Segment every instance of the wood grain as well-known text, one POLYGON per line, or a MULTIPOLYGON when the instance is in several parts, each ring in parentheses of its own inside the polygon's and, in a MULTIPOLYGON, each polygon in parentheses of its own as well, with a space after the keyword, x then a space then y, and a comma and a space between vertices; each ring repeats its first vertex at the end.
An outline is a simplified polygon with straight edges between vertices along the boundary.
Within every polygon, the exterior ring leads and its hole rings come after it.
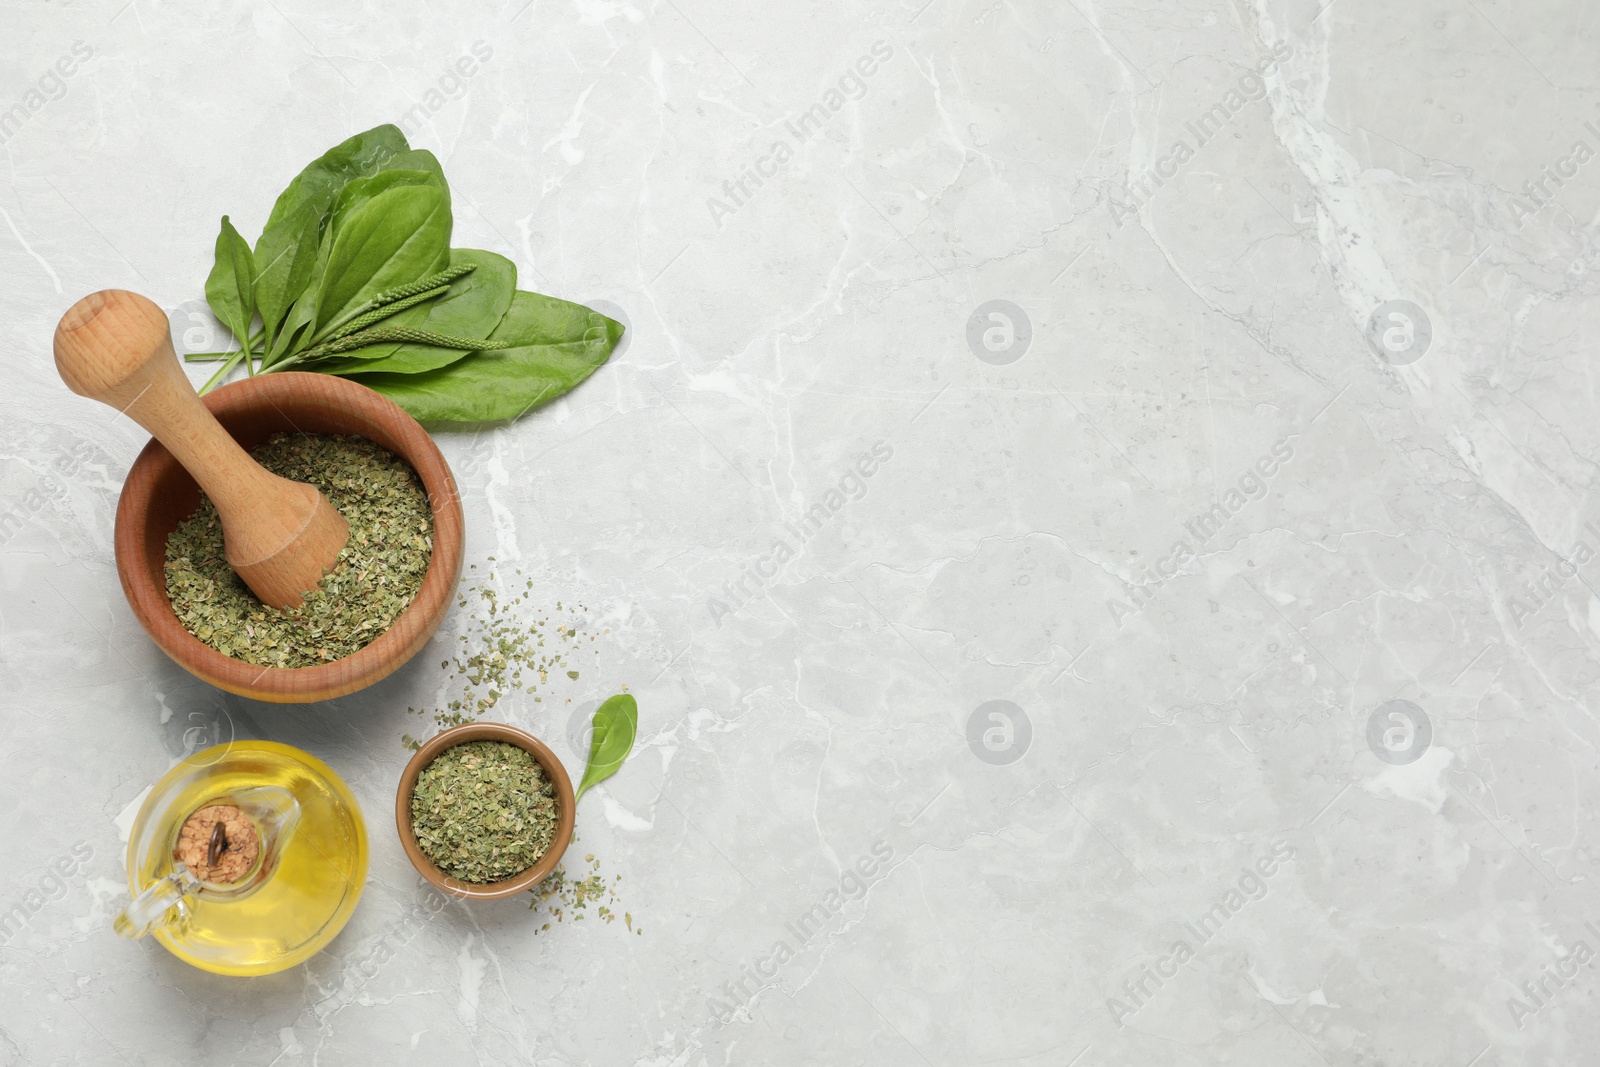
POLYGON ((80 299, 62 316, 54 337, 54 355, 59 374, 72 391, 112 406, 152 433, 192 475, 216 506, 223 528, 226 560, 263 602, 281 608, 300 606, 303 593, 310 591, 333 566, 349 535, 348 523, 314 486, 286 479, 263 469, 221 426, 197 396, 173 350, 166 315, 148 298, 123 290, 104 290, 80 299))

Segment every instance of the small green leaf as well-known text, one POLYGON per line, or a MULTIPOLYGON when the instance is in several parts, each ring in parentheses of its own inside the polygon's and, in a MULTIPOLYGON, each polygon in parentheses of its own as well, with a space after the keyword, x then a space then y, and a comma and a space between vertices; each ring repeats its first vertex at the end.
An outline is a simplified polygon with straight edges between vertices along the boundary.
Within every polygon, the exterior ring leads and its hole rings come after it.
POLYGON ((241 347, 247 346, 250 325, 255 315, 254 285, 255 267, 251 249, 233 226, 227 216, 223 216, 215 247, 215 262, 205 286, 208 303, 216 317, 229 327, 238 339, 241 347))
POLYGON ((637 706, 635 698, 630 694, 619 694, 605 701, 596 711, 593 718, 593 734, 587 767, 574 798, 575 802, 589 788, 614 774, 630 754, 637 732, 637 706))

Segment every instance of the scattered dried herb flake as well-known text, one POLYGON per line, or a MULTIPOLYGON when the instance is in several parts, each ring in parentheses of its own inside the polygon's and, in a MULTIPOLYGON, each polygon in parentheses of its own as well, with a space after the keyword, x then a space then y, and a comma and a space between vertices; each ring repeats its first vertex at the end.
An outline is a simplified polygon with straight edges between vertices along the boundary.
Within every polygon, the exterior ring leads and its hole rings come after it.
MULTIPOLYGON (((605 923, 615 922, 619 916, 613 906, 617 901, 621 874, 615 875, 608 883, 600 872, 600 862, 592 852, 583 857, 589 868, 587 876, 580 878, 568 875, 563 865, 558 865, 553 872, 529 891, 532 898, 529 905, 530 911, 548 903, 548 917, 558 924, 569 917, 575 922, 583 919, 590 903, 596 904, 596 915, 605 923)), ((634 927, 632 914, 624 911, 625 924, 633 934, 642 935, 642 927, 634 927)), ((546 921, 535 933, 548 931, 553 923, 546 921)))
MULTIPOLYGON (((573 656, 585 645, 591 646, 591 653, 597 657, 596 638, 608 632, 585 630, 585 606, 556 603, 555 610, 532 616, 522 606, 533 599, 534 582, 519 570, 514 573, 525 582, 521 591, 502 599, 494 571, 479 585, 459 592, 457 606, 468 614, 464 632, 457 635, 461 649, 453 659, 441 661, 440 667, 451 671, 450 681, 462 680, 461 695, 441 708, 408 708, 412 714, 427 715, 431 710, 436 732, 472 721, 494 708, 502 698, 520 690, 532 695, 534 703, 543 703, 539 688, 548 685, 552 671, 563 671, 569 679, 576 680, 579 672, 567 669, 573 656)), ((415 752, 423 740, 406 733, 401 743, 415 752)))

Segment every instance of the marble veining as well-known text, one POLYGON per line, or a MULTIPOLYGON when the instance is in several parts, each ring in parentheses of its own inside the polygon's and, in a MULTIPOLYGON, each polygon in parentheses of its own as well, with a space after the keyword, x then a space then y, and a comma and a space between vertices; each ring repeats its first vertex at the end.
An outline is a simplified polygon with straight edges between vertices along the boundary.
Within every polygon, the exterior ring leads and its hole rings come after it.
POLYGON ((0 98, 0 329, 9 355, 0 406, 0 670, 8 773, 0 787, 0 1064, 312 1064, 1281 1065, 1496 1067, 1599 1063, 1600 821, 1600 514, 1595 362, 1586 349, 1600 192, 1595 10, 1573 0, 1193 0, 1179 4, 965 0, 763 5, 704 0, 345 5, 70 0, 12 6, 0 98), (465 494, 470 582, 533 590, 524 611, 561 610, 597 636, 579 672, 493 712, 543 736, 579 774, 594 703, 627 684, 642 708, 639 745, 624 771, 584 797, 568 873, 606 879, 624 923, 523 900, 469 908, 434 895, 406 862, 388 815, 415 715, 452 697, 441 662, 469 624, 461 609, 408 667, 367 691, 312 707, 260 704, 215 692, 166 660, 137 625, 118 587, 110 543, 118 490, 145 434, 60 385, 48 354, 56 318, 87 291, 129 287, 160 303, 191 350, 221 338, 202 297, 219 215, 253 236, 292 173, 332 143, 386 121, 441 157, 455 194, 455 242, 510 256, 525 287, 588 303, 628 323, 627 344, 581 389, 510 426, 438 435, 465 494), (223 981, 112 933, 129 827, 148 786, 186 753, 250 736, 297 744, 332 764, 362 802, 374 850, 365 898, 346 931, 311 963, 272 978, 223 981))

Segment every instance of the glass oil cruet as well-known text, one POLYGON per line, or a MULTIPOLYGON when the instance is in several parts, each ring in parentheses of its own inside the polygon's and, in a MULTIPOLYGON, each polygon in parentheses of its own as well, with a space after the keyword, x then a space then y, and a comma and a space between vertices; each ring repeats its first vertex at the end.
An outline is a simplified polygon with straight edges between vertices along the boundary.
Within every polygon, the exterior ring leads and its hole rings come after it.
POLYGON ((360 810, 347 785, 324 763, 302 750, 274 742, 234 740, 216 748, 199 749, 177 763, 150 791, 133 823, 127 860, 131 900, 112 922, 117 933, 133 939, 149 934, 186 963, 223 975, 262 975, 284 970, 310 958, 337 935, 353 912, 364 885, 369 847, 360 810))

